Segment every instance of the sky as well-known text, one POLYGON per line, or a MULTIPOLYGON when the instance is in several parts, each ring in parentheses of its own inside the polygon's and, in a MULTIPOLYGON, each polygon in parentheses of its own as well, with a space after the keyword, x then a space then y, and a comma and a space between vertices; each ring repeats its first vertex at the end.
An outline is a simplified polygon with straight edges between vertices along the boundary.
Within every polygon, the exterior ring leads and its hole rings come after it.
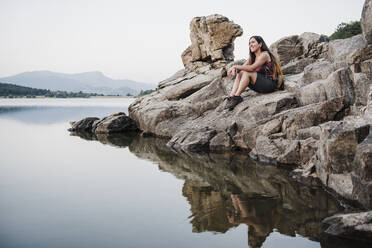
POLYGON ((183 67, 181 54, 191 43, 189 36, 189 24, 193 17, 214 14, 224 15, 243 28, 243 35, 235 39, 235 59, 248 58, 248 40, 251 35, 261 35, 268 45, 283 37, 308 32, 331 35, 339 23, 360 20, 364 0, 218 0, 187 0, 183 1, 169 0, 154 0, 150 1, 136 0, 0 0, 0 78, 27 71, 44 70, 66 73, 77 73, 91 71, 100 71, 109 77, 116 79, 126 79, 155 84, 167 78, 183 67))

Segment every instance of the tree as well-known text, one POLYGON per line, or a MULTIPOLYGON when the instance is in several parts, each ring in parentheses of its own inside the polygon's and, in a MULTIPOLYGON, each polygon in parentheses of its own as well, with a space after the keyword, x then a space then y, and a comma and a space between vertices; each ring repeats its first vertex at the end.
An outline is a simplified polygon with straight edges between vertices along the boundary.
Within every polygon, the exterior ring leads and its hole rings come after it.
POLYGON ((362 32, 361 25, 360 21, 353 21, 349 23, 345 23, 343 22, 337 26, 336 31, 329 37, 331 41, 332 40, 339 39, 343 39, 351 37, 355 35, 363 33, 362 32))
POLYGON ((153 93, 154 92, 157 90, 155 88, 154 90, 152 89, 148 90, 141 90, 139 94, 136 96, 138 97, 153 93))

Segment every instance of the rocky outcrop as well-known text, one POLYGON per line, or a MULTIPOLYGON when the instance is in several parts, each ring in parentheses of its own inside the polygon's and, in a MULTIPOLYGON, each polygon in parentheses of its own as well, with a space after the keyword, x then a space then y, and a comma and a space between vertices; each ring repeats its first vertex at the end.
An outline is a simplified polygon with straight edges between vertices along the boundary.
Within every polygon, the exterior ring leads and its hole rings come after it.
MULTIPOLYGON (((370 185, 372 181, 368 176, 369 172, 369 134, 372 123, 371 113, 372 105, 372 49, 366 42, 363 35, 357 35, 348 39, 329 41, 326 36, 312 33, 304 33, 283 38, 271 45, 271 49, 279 58, 285 74, 285 91, 279 91, 269 94, 259 94, 249 90, 241 94, 244 100, 232 111, 224 110, 224 99, 231 91, 233 80, 226 76, 226 72, 232 65, 245 63, 242 61, 232 62, 223 67, 215 67, 212 62, 219 59, 211 54, 205 56, 215 58, 193 67, 187 67, 159 84, 158 90, 149 96, 138 99, 129 108, 129 114, 136 122, 142 131, 169 138, 168 147, 188 152, 193 151, 211 151, 220 152, 238 149, 246 151, 252 157, 261 161, 282 165, 289 165, 297 167, 293 175, 312 185, 323 184, 347 199, 356 201, 366 208, 372 208, 370 185)), ((200 23, 207 23, 211 17, 193 19, 191 26, 191 35, 193 44, 198 44, 199 51, 194 54, 206 54, 212 49, 200 48, 217 38, 213 33, 205 32, 200 36, 200 23)), ((238 28, 228 37, 236 37, 238 28)), ((209 25, 204 24, 205 30, 212 30, 209 25)), ((197 60, 189 59, 190 64, 197 60)))
MULTIPOLYGON (((167 147, 187 153, 205 151, 221 152, 235 150, 241 150, 258 160, 283 166, 295 167, 292 176, 301 182, 314 186, 322 184, 345 199, 352 201, 361 208, 372 209, 371 143, 372 109, 372 46, 368 40, 370 0, 366 0, 361 23, 367 23, 363 30, 363 34, 346 39, 329 41, 326 36, 310 33, 285 37, 274 43, 270 48, 278 57, 285 73, 285 90, 267 94, 261 94, 248 90, 242 94, 243 101, 231 111, 224 109, 226 97, 232 89, 233 79, 226 76, 226 71, 235 64, 243 64, 245 60, 229 62, 233 59, 232 41, 242 33, 241 28, 224 17, 217 15, 195 18, 191 23, 191 35, 192 45, 185 51, 182 58, 186 68, 179 71, 169 78, 159 83, 157 91, 149 95, 139 98, 129 106, 129 116, 143 133, 169 138, 167 147)), ((97 125, 101 121, 95 121, 92 125, 93 130, 100 130, 97 125)), ((119 126, 116 130, 122 131, 119 126)))
POLYGON ((76 122, 71 122, 71 128, 68 130, 71 132, 87 132, 99 134, 103 133, 106 134, 112 133, 133 132, 138 131, 138 128, 135 122, 130 118, 123 112, 119 112, 106 117, 100 119, 96 117, 88 117, 76 122))
POLYGON ((366 0, 364 4, 364 6, 362 12, 361 24, 364 38, 368 44, 372 44, 372 1, 370 0, 366 0))
POLYGON ((227 18, 221 15, 214 14, 204 17, 197 17, 193 18, 190 24, 190 34, 191 44, 181 55, 185 68, 189 69, 193 69, 213 63, 216 66, 226 65, 226 62, 230 62, 234 60, 233 49, 234 51, 234 43, 235 38, 243 34, 243 30, 239 25, 235 24, 227 18))

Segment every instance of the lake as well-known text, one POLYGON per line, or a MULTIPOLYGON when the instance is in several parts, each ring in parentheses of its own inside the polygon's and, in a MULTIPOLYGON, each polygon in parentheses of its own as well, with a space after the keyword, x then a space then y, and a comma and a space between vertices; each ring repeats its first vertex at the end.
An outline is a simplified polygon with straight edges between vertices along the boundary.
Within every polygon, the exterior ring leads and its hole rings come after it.
POLYGON ((70 122, 90 116, 103 117, 116 112, 126 112, 133 99, 123 98, 92 98, 88 99, 0 99, 0 246, 21 248, 78 247, 88 248, 97 247, 115 248, 120 247, 346 247, 357 243, 339 240, 324 234, 325 227, 320 220, 343 210, 338 202, 323 190, 306 187, 293 181, 288 175, 289 171, 272 166, 259 164, 241 153, 211 154, 192 154, 176 152, 165 148, 166 140, 140 136, 136 134, 107 135, 71 134, 67 131, 70 122))

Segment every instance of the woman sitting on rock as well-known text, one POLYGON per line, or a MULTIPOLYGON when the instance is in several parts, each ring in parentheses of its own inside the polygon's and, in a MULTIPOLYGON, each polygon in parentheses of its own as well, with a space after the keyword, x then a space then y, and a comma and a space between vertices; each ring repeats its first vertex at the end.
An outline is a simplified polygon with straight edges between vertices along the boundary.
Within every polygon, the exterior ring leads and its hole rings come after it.
POLYGON ((248 60, 242 66, 236 65, 231 67, 227 72, 228 76, 236 77, 234 85, 229 97, 227 99, 226 108, 231 110, 238 104, 243 101, 242 97, 240 96, 247 86, 251 89, 259 93, 271 93, 278 89, 283 89, 282 80, 278 80, 278 75, 281 70, 278 61, 270 51, 263 39, 259 36, 254 36, 250 38, 249 43, 250 55, 248 60))

